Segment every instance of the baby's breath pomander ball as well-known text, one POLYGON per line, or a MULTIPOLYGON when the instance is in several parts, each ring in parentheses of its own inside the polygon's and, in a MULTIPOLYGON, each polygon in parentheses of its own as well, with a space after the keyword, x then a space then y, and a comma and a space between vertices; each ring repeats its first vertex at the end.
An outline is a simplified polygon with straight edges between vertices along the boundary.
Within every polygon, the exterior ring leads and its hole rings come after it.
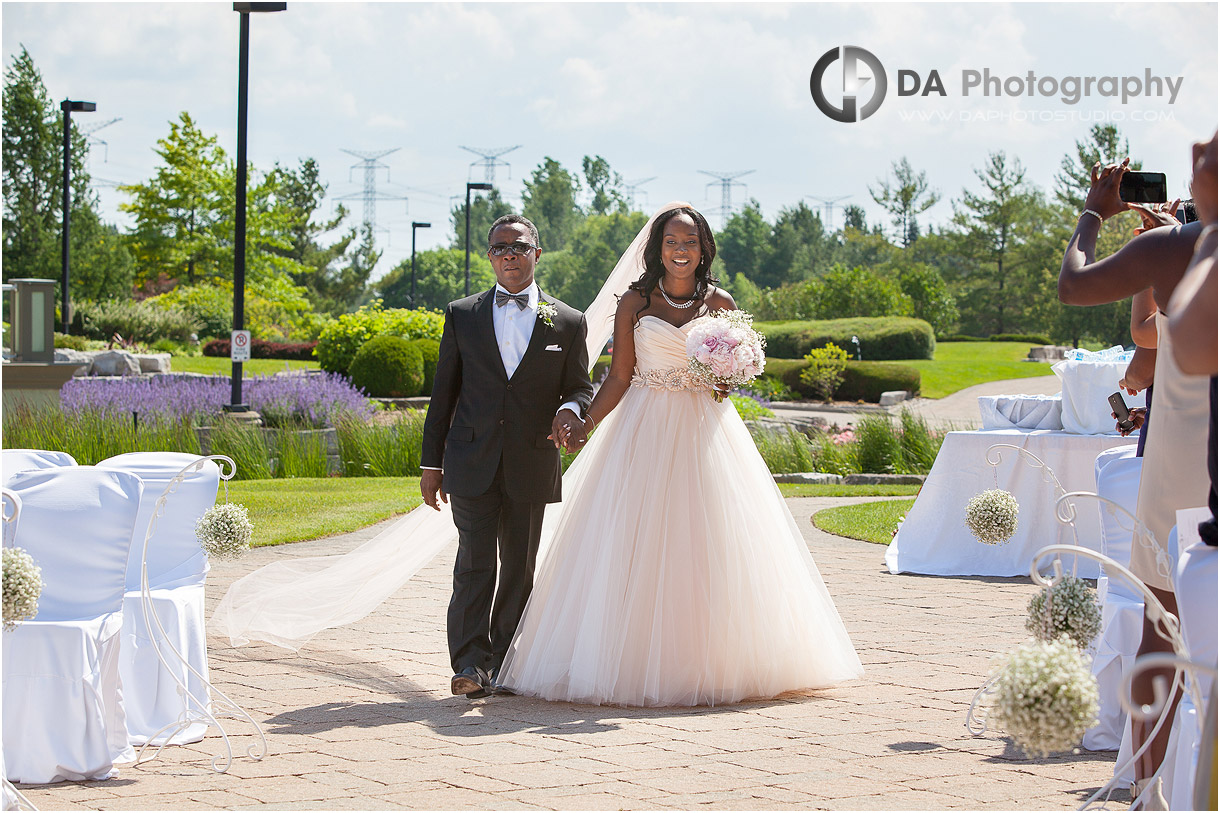
POLYGON ((253 527, 249 519, 247 510, 242 504, 224 503, 213 506, 202 515, 195 526, 195 533, 205 553, 211 558, 237 558, 249 550, 253 527))
POLYGON ((1052 642, 1032 642, 1019 647, 1001 670, 995 691, 994 716, 997 722, 1027 754, 1039 757, 1071 749, 1079 744, 1085 731, 1097 723, 1099 691, 1088 660, 1066 635, 1052 642))
POLYGON ((1026 629, 1040 641, 1047 642, 1055 640, 1062 635, 1068 636, 1080 650, 1087 648, 1101 630, 1101 614, 1092 590, 1084 580, 1066 574, 1055 584, 1040 591, 1029 602, 1026 629))
POLYGON ((5 630, 13 630, 18 622, 34 618, 38 611, 38 603, 43 587, 41 572, 28 552, 21 548, 4 547, 2 557, 2 587, 3 625, 5 630))
POLYGON ((1007 542, 1015 533, 1018 526, 1018 502, 1010 492, 1000 489, 992 489, 980 493, 970 500, 966 507, 965 518, 967 527, 979 542, 995 545, 1007 542))

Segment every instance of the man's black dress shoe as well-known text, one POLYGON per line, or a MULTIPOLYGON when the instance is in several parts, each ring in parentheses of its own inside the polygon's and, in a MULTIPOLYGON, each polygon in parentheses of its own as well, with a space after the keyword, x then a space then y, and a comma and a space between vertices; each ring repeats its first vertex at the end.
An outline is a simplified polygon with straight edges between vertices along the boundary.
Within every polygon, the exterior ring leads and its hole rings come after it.
POLYGON ((486 672, 477 666, 467 666, 451 678, 451 692, 455 695, 461 694, 473 699, 484 697, 490 694, 491 682, 486 672))

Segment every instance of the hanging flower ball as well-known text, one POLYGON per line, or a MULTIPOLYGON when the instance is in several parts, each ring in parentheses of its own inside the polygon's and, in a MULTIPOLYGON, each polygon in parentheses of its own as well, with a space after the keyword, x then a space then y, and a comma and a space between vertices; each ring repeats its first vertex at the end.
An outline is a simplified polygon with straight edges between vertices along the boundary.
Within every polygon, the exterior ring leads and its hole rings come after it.
POLYGON ((249 519, 247 509, 240 504, 225 503, 214 506, 206 511, 196 523, 195 533, 205 553, 211 558, 237 558, 249 550, 253 527, 249 519))
POLYGON ((998 724, 1006 730, 1026 753, 1038 757, 1072 749, 1079 744, 1085 731, 1097 723, 1099 691, 1088 660, 1066 635, 1052 642, 1032 642, 1020 647, 1012 654, 1000 673, 996 688, 993 714, 998 724))
POLYGON ((34 618, 38 611, 38 603, 44 584, 41 577, 41 572, 28 552, 21 548, 4 547, 2 557, 2 583, 3 625, 5 630, 14 630, 18 622, 34 618))
POLYGON ((966 525, 979 542, 994 545, 1005 543, 1015 534, 1018 526, 1018 502, 1010 492, 1000 489, 991 489, 978 494, 969 501, 966 507, 965 518, 966 525))
POLYGON ((1064 635, 1071 639, 1079 649, 1086 649, 1100 632, 1102 620, 1100 610, 1092 590, 1084 580, 1066 574, 1055 584, 1044 589, 1032 597, 1028 605, 1026 628, 1037 640, 1045 642, 1053 641, 1064 635))

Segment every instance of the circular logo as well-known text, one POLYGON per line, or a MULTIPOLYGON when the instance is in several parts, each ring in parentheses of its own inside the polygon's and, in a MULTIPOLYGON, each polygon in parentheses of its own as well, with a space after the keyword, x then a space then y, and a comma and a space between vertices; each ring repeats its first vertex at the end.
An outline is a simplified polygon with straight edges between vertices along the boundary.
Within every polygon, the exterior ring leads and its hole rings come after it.
POLYGON ((831 119, 849 123, 863 120, 875 113, 884 99, 887 88, 887 79, 882 63, 870 52, 857 46, 843 46, 830 49, 817 60, 810 77, 810 89, 812 97, 819 110, 831 119), (836 106, 823 91, 823 79, 830 66, 842 58, 842 95, 841 106, 836 106), (871 93, 862 105, 857 104, 860 93, 871 82, 871 93), (861 75, 860 66, 862 62, 865 67, 868 75, 861 75))

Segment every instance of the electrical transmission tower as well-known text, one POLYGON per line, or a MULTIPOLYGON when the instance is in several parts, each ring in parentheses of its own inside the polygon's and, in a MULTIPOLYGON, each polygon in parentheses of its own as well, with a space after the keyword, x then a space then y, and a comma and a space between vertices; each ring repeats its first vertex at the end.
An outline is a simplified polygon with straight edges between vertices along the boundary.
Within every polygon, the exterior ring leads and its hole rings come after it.
POLYGON ((116 117, 102 123, 92 124, 86 127, 80 127, 81 134, 85 136, 88 142, 101 144, 104 148, 104 153, 103 162, 108 162, 108 143, 104 140, 92 135, 102 129, 123 119, 116 117))
POLYGON ((636 198, 637 190, 643 185, 651 181, 656 179, 657 176, 650 177, 624 183, 623 188, 629 197, 631 209, 636 209, 636 198))
MULTIPOLYGON (((477 165, 483 165, 485 182, 495 184, 495 170, 498 165, 509 168, 511 178, 511 167, 507 162, 499 161, 499 157, 521 147, 522 145, 507 147, 488 149, 475 148, 459 145, 461 149, 483 157, 481 159, 470 163, 471 171, 477 165)), ((468 170, 468 181, 471 174, 468 170)))
POLYGON ((387 173, 386 181, 389 181, 389 166, 381 163, 380 159, 396 151, 400 148, 377 151, 366 151, 343 149, 341 150, 358 158, 360 162, 352 165, 349 171, 349 181, 353 170, 362 167, 364 176, 363 192, 339 196, 336 200, 363 198, 363 223, 373 232, 376 228, 376 201, 381 200, 408 200, 405 196, 378 194, 376 187, 376 175, 378 169, 385 169, 387 173))
POLYGON ((718 173, 701 170, 698 172, 717 179, 717 181, 710 182, 706 186, 711 186, 718 182, 721 186, 721 206, 713 212, 721 214, 721 229, 725 228, 728 218, 733 210, 731 199, 731 191, 733 186, 745 187, 745 183, 737 183, 735 179, 754 172, 754 170, 741 171, 730 173, 718 173))
MULTIPOLYGON (((833 210, 838 202, 850 199, 852 196, 845 196, 834 198, 822 198, 810 195, 805 197, 811 200, 818 201, 824 205, 825 213, 824 227, 829 231, 833 231, 833 210)), ((846 207, 841 206, 837 206, 841 210, 846 207)))

